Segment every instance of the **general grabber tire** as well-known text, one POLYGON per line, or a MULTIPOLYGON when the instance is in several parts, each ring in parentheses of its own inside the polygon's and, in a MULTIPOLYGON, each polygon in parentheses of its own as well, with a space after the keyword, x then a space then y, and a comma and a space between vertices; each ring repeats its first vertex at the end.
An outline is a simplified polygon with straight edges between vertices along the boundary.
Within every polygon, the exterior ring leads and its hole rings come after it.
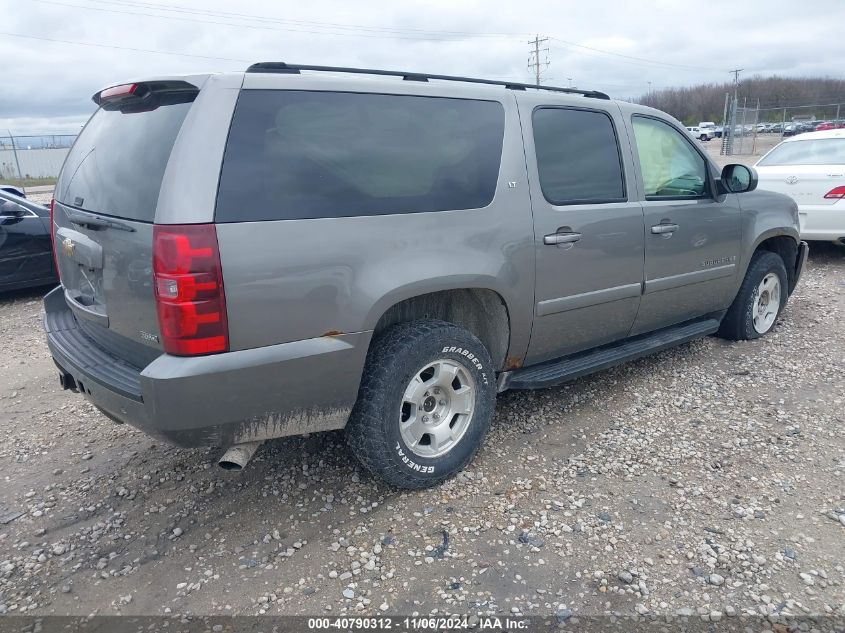
POLYGON ((450 323, 433 320, 419 320, 391 326, 374 340, 369 351, 356 403, 346 428, 347 441, 353 453, 369 471, 394 486, 409 489, 420 489, 438 484, 457 473, 473 459, 490 425, 494 413, 496 393, 495 372, 487 349, 473 334, 450 323))
POLYGON ((752 258, 742 284, 735 299, 722 320, 718 333, 721 337, 732 340, 749 340, 759 338, 770 331, 786 303, 788 295, 788 281, 785 265, 780 255, 767 251, 757 251, 752 258))

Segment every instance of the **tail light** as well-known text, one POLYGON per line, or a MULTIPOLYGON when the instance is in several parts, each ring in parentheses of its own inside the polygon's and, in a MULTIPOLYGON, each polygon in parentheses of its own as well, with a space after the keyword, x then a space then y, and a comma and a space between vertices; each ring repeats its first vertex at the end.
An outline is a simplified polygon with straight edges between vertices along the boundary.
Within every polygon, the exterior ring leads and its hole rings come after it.
POLYGON ((52 198, 49 206, 49 228, 52 254, 56 275, 59 276, 58 258, 55 246, 55 231, 54 214, 55 200, 52 198))
POLYGON ((838 186, 828 192, 824 197, 826 199, 845 199, 845 186, 838 186))
POLYGON ((168 354, 187 356, 228 351, 228 328, 222 274, 216 231, 214 224, 191 225, 155 225, 153 235, 153 266, 155 293, 162 345, 168 354))

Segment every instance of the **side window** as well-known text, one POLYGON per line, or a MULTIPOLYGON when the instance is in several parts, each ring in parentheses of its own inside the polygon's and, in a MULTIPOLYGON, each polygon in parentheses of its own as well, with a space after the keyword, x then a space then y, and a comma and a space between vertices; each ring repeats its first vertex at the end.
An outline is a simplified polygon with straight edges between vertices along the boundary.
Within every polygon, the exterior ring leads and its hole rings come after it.
POLYGON ((615 131, 610 117, 602 112, 575 109, 547 107, 535 110, 533 114, 533 130, 540 185, 546 200, 555 205, 624 201, 626 197, 621 159, 615 131))
POLYGON ((224 156, 217 201, 216 220, 222 222, 322 218, 427 212, 482 208, 491 203, 497 187, 504 133, 504 110, 500 102, 462 99, 376 94, 278 90, 243 90, 238 98, 224 156))
POLYGON ((635 139, 642 175, 646 199, 673 198, 694 198, 704 196, 707 190, 707 169, 705 160, 691 145, 681 132, 660 120, 635 115, 632 120, 635 139))

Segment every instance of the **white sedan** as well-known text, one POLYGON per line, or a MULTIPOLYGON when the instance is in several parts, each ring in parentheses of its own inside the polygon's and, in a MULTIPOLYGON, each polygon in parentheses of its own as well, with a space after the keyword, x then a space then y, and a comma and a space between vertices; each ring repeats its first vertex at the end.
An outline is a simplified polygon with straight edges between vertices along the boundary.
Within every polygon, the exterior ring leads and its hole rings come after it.
POLYGON ((793 198, 798 205, 801 237, 807 240, 823 240, 845 245, 845 129, 805 133, 786 139, 761 158, 755 166, 759 176, 758 188, 783 193, 793 198))

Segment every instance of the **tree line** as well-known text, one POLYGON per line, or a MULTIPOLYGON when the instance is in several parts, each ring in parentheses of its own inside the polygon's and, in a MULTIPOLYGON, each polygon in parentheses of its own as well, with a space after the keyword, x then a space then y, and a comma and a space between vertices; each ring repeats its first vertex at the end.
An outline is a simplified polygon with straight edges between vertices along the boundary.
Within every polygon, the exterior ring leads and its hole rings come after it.
MULTIPOLYGON (((771 109, 761 113, 760 121, 780 121, 783 117, 783 108, 787 108, 787 121, 794 116, 821 119, 836 117, 836 106, 828 107, 799 108, 799 106, 842 104, 839 116, 845 119, 845 80, 826 77, 792 78, 787 77, 755 75, 741 80, 738 87, 739 106, 746 102, 748 107, 756 107, 758 98, 762 109, 771 109)), ((635 102, 665 111, 688 125, 695 125, 702 121, 722 122, 726 93, 733 94, 734 86, 731 81, 719 84, 713 83, 701 84, 689 87, 667 88, 656 90, 636 98, 635 102)))

